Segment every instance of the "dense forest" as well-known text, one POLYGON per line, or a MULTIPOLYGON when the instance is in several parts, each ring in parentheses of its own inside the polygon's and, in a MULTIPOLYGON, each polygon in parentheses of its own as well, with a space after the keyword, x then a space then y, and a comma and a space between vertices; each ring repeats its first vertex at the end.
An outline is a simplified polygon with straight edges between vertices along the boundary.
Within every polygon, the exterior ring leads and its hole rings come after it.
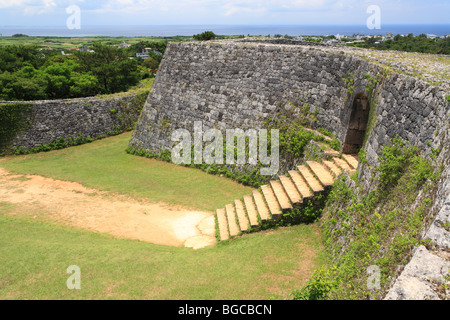
POLYGON ((71 54, 63 55, 60 51, 43 50, 37 46, 10 46, 0 47, 0 100, 16 101, 25 100, 60 99, 93 96, 99 94, 108 94, 125 91, 136 85, 143 79, 153 77, 156 73, 167 45, 166 42, 140 42, 128 48, 121 48, 100 43, 93 44, 86 52, 75 51, 71 54), (146 51, 149 57, 145 60, 135 54, 146 51))
POLYGON ((438 54, 450 54, 450 38, 441 39, 439 38, 432 39, 423 34, 415 37, 412 33, 405 36, 397 35, 391 39, 385 41, 381 41, 381 38, 369 38, 364 41, 366 42, 349 44, 347 45, 365 48, 372 48, 380 50, 391 50, 411 52, 429 53, 438 54))

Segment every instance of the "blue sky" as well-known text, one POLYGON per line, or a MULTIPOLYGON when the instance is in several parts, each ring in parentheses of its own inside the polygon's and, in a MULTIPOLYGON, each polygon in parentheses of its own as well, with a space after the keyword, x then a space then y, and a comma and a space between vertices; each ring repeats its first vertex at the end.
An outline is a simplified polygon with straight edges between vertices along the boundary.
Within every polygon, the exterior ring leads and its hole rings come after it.
POLYGON ((235 25, 307 25, 322 24, 345 25, 364 25, 369 15, 366 11, 370 5, 378 5, 381 10, 382 24, 450 24, 450 0, 427 1, 421 0, 381 0, 377 1, 361 0, 100 0, 96 1, 82 0, 0 0, 0 26, 65 26, 67 18, 66 8, 71 5, 78 5, 81 9, 81 20, 83 25, 235 25))

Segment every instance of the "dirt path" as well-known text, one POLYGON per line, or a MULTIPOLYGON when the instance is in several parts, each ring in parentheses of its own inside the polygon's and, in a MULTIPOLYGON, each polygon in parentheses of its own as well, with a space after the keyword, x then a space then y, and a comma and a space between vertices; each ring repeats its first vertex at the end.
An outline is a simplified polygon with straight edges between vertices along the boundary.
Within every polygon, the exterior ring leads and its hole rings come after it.
POLYGON ((171 206, 160 203, 149 203, 135 200, 128 197, 87 188, 77 183, 55 180, 39 176, 23 175, 12 175, 0 166, 0 201, 29 206, 33 209, 27 211, 39 213, 44 212, 50 220, 102 233, 108 233, 117 237, 144 241, 156 244, 175 246, 184 246, 198 249, 215 243, 215 224, 212 212, 189 211, 181 207, 171 206))

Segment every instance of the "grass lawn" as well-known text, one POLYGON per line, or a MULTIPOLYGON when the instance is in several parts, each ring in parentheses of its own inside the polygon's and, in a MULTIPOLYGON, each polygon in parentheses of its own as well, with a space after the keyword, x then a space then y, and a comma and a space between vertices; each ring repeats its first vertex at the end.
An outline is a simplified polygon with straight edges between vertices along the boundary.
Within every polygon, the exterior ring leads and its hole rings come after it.
MULTIPOLYGON (((318 224, 296 226, 252 234, 197 251, 188 248, 163 246, 140 241, 115 238, 111 236, 51 222, 44 217, 50 214, 37 204, 0 202, 0 299, 207 299, 289 299, 293 289, 302 287, 315 268, 323 264, 325 257, 322 250, 318 224), (66 271, 71 264, 81 268, 81 290, 69 290, 65 284, 70 275, 66 271)), ((47 153, 5 158, 0 162, 0 166, 18 174, 34 174, 58 179, 78 182, 88 187, 169 204, 181 205, 199 210, 214 210, 246 194, 250 194, 252 190, 227 179, 205 173, 199 170, 186 168, 163 162, 129 155, 124 152, 132 133, 128 133, 84 145, 47 153)))
POLYGON ((303 225, 248 235, 230 242, 195 251, 191 249, 155 245, 143 242, 119 239, 110 236, 52 224, 43 220, 24 216, 27 208, 0 202, 0 299, 169 299, 173 300, 184 299, 289 299, 292 289, 301 287, 311 274, 313 269, 323 262, 317 225, 303 225), (81 290, 69 290, 65 285, 70 275, 65 272, 72 265, 77 265, 81 271, 81 290))
POLYGON ((24 156, 9 157, 0 162, 0 166, 15 173, 22 174, 34 174, 56 179, 77 182, 87 187, 131 196, 137 198, 145 198, 153 202, 164 202, 168 204, 181 205, 194 210, 214 211, 239 198, 246 194, 251 194, 252 188, 246 187, 228 179, 208 174, 196 169, 187 168, 160 161, 129 155, 125 151, 131 138, 131 132, 118 136, 109 138, 89 144, 51 152, 24 156))

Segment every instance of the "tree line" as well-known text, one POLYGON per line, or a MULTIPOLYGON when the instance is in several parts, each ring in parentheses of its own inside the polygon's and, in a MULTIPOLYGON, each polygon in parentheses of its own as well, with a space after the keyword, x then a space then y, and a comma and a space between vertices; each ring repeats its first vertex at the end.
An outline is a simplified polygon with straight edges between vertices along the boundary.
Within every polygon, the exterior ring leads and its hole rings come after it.
POLYGON ((372 48, 380 50, 394 50, 399 51, 414 52, 438 54, 450 54, 450 38, 440 39, 441 38, 431 39, 424 34, 417 36, 415 36, 411 33, 406 36, 397 35, 391 39, 385 41, 381 41, 381 38, 368 38, 364 43, 350 44, 348 45, 365 48, 372 48))
POLYGON ((43 50, 36 46, 10 46, 0 47, 0 100, 17 101, 52 99, 61 99, 93 96, 99 94, 108 94, 126 91, 139 83, 142 79, 154 76, 158 68, 167 43, 159 43, 141 42, 128 48, 120 48, 97 43, 91 46, 92 52, 76 52, 71 55, 63 55, 55 51, 43 50), (146 48, 151 48, 148 59, 136 58, 134 53, 141 52, 146 48))

